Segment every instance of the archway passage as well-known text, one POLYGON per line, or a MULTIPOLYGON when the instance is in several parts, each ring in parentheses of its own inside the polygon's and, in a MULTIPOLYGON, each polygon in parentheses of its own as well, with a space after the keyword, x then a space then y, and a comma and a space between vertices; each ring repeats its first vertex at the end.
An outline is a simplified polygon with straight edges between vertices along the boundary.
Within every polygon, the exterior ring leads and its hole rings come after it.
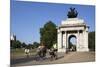
POLYGON ((77 39, 75 35, 70 35, 68 39, 68 47, 69 51, 76 51, 77 41, 77 39))

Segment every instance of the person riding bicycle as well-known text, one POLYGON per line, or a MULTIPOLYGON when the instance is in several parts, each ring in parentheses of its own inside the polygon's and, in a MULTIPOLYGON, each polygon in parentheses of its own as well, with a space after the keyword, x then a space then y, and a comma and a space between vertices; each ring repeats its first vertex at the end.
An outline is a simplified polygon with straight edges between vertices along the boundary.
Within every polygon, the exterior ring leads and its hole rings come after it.
POLYGON ((56 59, 57 59, 57 47, 55 43, 52 48, 51 46, 49 53, 51 57, 51 60, 56 59))

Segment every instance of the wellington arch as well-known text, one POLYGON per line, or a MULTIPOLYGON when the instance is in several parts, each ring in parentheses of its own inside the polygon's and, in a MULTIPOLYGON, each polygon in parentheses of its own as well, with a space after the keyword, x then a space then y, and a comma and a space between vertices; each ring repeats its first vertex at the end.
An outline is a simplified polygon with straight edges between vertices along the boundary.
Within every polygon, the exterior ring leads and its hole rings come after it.
POLYGON ((76 51, 79 52, 89 51, 88 44, 88 33, 89 25, 88 27, 83 19, 81 19, 77 18, 78 13, 76 12, 74 8, 71 8, 70 11, 69 11, 67 16, 69 17, 65 20, 61 22, 61 24, 57 29, 57 40, 58 48, 58 52, 66 52, 67 48, 68 50, 69 45, 68 40, 69 42, 69 37, 72 36, 76 37, 76 42, 77 40, 76 45, 76 51))

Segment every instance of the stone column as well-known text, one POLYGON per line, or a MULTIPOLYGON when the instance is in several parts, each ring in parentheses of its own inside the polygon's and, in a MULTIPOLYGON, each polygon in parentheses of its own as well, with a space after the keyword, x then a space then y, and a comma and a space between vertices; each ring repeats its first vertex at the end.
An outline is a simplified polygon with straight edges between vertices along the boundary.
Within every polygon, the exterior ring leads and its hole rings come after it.
POLYGON ((62 36, 61 38, 62 34, 62 33, 59 29, 58 32, 57 40, 58 48, 59 49, 60 49, 62 45, 62 39, 61 41, 62 36))
POLYGON ((65 50, 66 46, 66 31, 64 31, 63 36, 63 44, 62 46, 65 50))
POLYGON ((88 28, 87 26, 84 32, 84 51, 89 51, 88 46, 88 28))
POLYGON ((77 38, 76 36, 77 40, 76 51, 80 51, 80 44, 79 41, 80 43, 79 38, 80 38, 79 35, 79 29, 77 32, 77 38))
POLYGON ((79 32, 79 33, 78 39, 79 38, 78 42, 79 40, 78 45, 78 50, 79 52, 84 51, 84 38, 83 40, 84 36, 83 32, 79 32))
POLYGON ((63 38, 62 48, 62 52, 66 52, 66 38, 67 40, 66 35, 66 31, 64 31, 62 36, 63 36, 62 40, 63 38))
POLYGON ((80 44, 79 42, 80 46, 81 51, 82 50, 84 42, 84 38, 83 40, 84 36, 83 32, 80 32, 80 36, 79 34, 80 40, 80 44))
POLYGON ((62 31, 58 30, 58 37, 57 35, 58 39, 57 37, 58 48, 58 52, 62 52, 62 44, 63 46, 62 42, 63 44, 62 34, 63 36, 62 31))
POLYGON ((77 51, 81 52, 86 51, 88 51, 88 31, 86 31, 86 29, 82 32, 84 33, 79 33, 78 31, 77 42, 77 51))
POLYGON ((66 50, 67 42, 67 32, 65 30, 65 48, 66 50))
POLYGON ((66 38, 67 36, 66 43, 67 41, 66 45, 66 49, 68 49, 69 45, 68 41, 69 39, 69 34, 67 32, 66 38))

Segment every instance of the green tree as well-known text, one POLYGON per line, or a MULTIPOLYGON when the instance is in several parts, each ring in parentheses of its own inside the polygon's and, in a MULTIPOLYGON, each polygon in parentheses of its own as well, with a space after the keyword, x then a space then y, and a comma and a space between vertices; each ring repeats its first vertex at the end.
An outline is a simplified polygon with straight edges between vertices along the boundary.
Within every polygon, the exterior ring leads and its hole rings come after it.
POLYGON ((17 48, 21 48, 21 43, 18 39, 15 43, 15 47, 17 48))
POLYGON ((21 45, 24 49, 27 45, 23 42, 21 45))
POLYGON ((49 48, 51 48, 54 43, 57 43, 57 31, 56 26, 52 21, 48 21, 44 26, 43 28, 40 28, 40 34, 41 38, 40 36, 41 43, 42 43, 48 47, 49 48))
POLYGON ((34 42, 33 44, 35 49, 36 48, 40 45, 38 42, 34 42))
POLYGON ((11 40, 11 47, 14 48, 21 48, 21 42, 19 40, 13 41, 15 40, 11 40))
POLYGON ((89 49, 95 51, 95 32, 89 32, 89 43, 88 41, 89 45, 89 49))
POLYGON ((26 48, 31 49, 35 48, 34 47, 32 44, 28 44, 26 48))

